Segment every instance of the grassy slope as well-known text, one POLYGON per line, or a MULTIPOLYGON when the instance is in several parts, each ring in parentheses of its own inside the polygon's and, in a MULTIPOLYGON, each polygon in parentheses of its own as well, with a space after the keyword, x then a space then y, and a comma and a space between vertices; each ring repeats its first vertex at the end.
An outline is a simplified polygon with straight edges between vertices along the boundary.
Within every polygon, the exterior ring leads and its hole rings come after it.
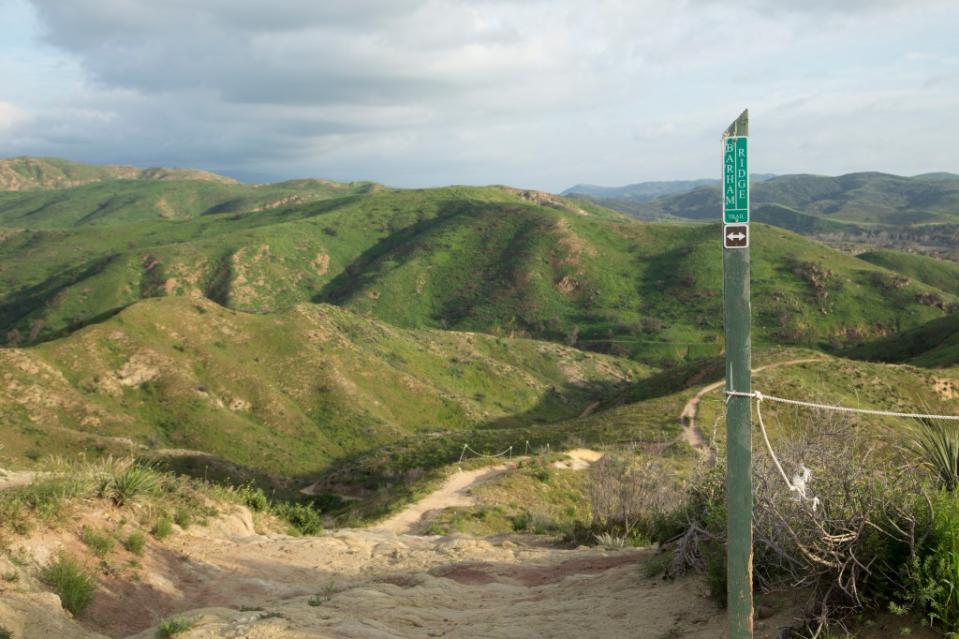
POLYGON ((873 341, 851 348, 845 353, 849 356, 868 360, 891 362, 907 362, 918 366, 939 368, 959 366, 959 315, 951 315, 887 338, 873 341))
POLYGON ((926 256, 907 253, 900 251, 880 249, 860 254, 859 258, 871 263, 891 270, 929 285, 954 294, 959 294, 959 263, 934 258, 926 256))
POLYGON ((315 473, 335 459, 361 453, 416 433, 418 438, 435 431, 455 431, 487 425, 507 427, 555 421, 577 415, 591 402, 616 392, 626 381, 649 373, 642 365, 546 343, 440 331, 404 331, 327 305, 303 305, 281 315, 250 315, 228 310, 206 300, 171 298, 138 303, 111 319, 65 338, 28 349, 0 349, 3 373, 0 400, 6 458, 113 449, 116 436, 153 446, 202 450, 242 465, 285 475, 315 473))
MULTIPOLYGON (((460 329, 573 341, 584 347, 665 362, 720 354, 721 260, 717 225, 635 223, 595 207, 587 211, 558 198, 544 199, 507 188, 451 187, 442 189, 375 192, 241 214, 213 214, 190 220, 110 224, 108 233, 93 224, 66 229, 8 231, 0 245, 0 328, 11 342, 27 343, 61 334, 104 317, 141 298, 167 294, 204 296, 239 310, 261 312, 282 310, 307 301, 329 302, 403 326, 460 329)), ((916 326, 941 316, 953 296, 916 282, 900 288, 892 273, 787 232, 756 225, 753 252, 756 337, 766 343, 821 344, 851 336, 861 338, 916 326)))

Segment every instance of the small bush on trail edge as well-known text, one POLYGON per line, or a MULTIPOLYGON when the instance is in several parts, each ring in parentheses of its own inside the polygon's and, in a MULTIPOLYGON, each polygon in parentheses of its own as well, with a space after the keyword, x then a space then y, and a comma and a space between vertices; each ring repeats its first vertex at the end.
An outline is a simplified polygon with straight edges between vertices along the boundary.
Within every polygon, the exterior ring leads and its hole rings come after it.
POLYGON ((521 513, 511 518, 511 524, 514 532, 522 532, 543 535, 555 533, 560 529, 556 522, 546 515, 541 513, 526 510, 521 513))
POLYGON ((292 530, 303 535, 315 535, 322 531, 322 521, 320 516, 320 512, 310 505, 301 503, 291 503, 287 502, 274 505, 272 510, 275 515, 288 522, 292 530))
POLYGON ((179 508, 175 511, 173 521, 184 530, 188 528, 192 523, 192 516, 186 509, 179 508))
POLYGON ((103 558, 113 549, 116 541, 108 535, 103 533, 99 533, 87 526, 83 526, 81 533, 81 541, 97 556, 103 558))
POLYGON ((95 591, 95 583, 92 577, 85 573, 76 561, 67 555, 61 554, 56 561, 45 568, 41 575, 42 580, 49 585, 60 598, 62 607, 75 615, 79 615, 92 601, 95 591))
POLYGON ((158 626, 156 633, 157 639, 168 639, 191 629, 196 624, 196 620, 180 617, 171 617, 162 621, 158 626))
POLYGON ((0 626, 0 639, 14 639, 13 632, 8 629, 4 626, 0 626))
POLYGON ((146 543, 146 538, 141 532, 134 532, 129 535, 123 543, 125 549, 130 552, 138 556, 142 556, 144 554, 144 550, 146 543))
POLYGON ((650 540, 662 542, 682 534, 686 526, 686 517, 679 506, 681 502, 682 488, 674 472, 660 459, 638 458, 632 450, 618 453, 608 453, 591 467, 589 492, 591 508, 593 515, 592 528, 600 534, 607 533, 632 540, 634 544, 650 540))
POLYGON ((156 539, 161 540, 165 539, 173 533, 172 522, 167 516, 161 516, 152 527, 151 533, 156 539))
POLYGON ((254 512, 263 512, 269 509, 269 501, 262 489, 250 486, 245 486, 238 491, 242 498, 244 504, 254 512))

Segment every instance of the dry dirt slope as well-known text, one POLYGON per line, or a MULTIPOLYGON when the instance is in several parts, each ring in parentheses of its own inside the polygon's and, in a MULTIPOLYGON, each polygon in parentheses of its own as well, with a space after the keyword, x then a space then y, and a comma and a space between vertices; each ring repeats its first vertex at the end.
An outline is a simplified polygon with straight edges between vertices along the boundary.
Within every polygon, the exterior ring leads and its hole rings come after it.
MULTIPOLYGON (((700 639, 724 637, 725 614, 710 601, 698 576, 667 581, 645 575, 643 565, 657 554, 653 549, 604 550, 583 548, 568 550, 532 546, 501 538, 480 539, 464 535, 429 537, 378 530, 345 529, 306 539, 257 532, 250 511, 234 505, 206 525, 180 530, 167 542, 151 542, 134 578, 101 576, 98 596, 77 624, 33 578, 25 565, 44 565, 62 549, 75 554, 83 551, 75 533, 83 524, 108 529, 124 514, 114 509, 85 509, 62 523, 58 531, 39 530, 14 542, 0 556, 0 573, 22 575, 21 580, 0 582, 0 623, 18 639, 130 637, 150 639, 158 636, 156 624, 173 615, 191 620, 191 629, 175 636, 186 639, 427 638, 578 638, 587 635, 596 639, 688 637, 700 639)), ((757 637, 771 639, 794 620, 791 597, 785 607, 757 622, 757 637)))

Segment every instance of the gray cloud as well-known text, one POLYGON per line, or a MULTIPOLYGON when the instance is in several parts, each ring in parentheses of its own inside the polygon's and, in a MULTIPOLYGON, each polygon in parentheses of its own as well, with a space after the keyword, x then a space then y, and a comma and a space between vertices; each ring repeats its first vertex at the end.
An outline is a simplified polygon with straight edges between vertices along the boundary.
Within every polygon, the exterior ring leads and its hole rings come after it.
POLYGON ((673 3, 604 0, 586 5, 568 0, 289 0, 279 3, 226 0, 31 0, 41 27, 43 44, 66 62, 48 84, 69 77, 69 86, 32 99, 0 87, 0 152, 50 153, 97 161, 189 164, 245 175, 313 174, 342 179, 372 178, 400 185, 458 182, 503 182, 557 189, 576 181, 617 182, 706 175, 714 169, 714 137, 743 106, 751 106, 757 130, 775 136, 756 143, 774 171, 814 170, 805 165, 843 148, 829 166, 894 170, 907 164, 894 144, 862 145, 879 122, 872 114, 877 103, 888 117, 905 118, 918 111, 935 134, 914 130, 917 157, 940 157, 933 147, 956 135, 957 127, 945 106, 956 98, 954 48, 948 26, 959 14, 950 3, 878 2, 779 2, 695 0, 673 3), (790 141, 790 131, 809 124, 820 111, 830 111, 835 119, 825 136, 805 151, 790 141))

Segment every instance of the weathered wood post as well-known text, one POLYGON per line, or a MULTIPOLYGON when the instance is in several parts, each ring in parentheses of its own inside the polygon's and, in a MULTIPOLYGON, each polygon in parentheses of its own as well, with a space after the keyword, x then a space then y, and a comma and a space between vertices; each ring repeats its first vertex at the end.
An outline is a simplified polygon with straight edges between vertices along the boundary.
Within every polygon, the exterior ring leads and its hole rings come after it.
MULTIPOLYGON (((729 126, 723 135, 723 236, 724 318, 726 361, 726 391, 751 392, 751 384, 749 207, 748 128, 748 109, 729 126)), ((728 639, 753 639, 752 559, 752 510, 751 397, 727 396, 727 562, 728 639)))

